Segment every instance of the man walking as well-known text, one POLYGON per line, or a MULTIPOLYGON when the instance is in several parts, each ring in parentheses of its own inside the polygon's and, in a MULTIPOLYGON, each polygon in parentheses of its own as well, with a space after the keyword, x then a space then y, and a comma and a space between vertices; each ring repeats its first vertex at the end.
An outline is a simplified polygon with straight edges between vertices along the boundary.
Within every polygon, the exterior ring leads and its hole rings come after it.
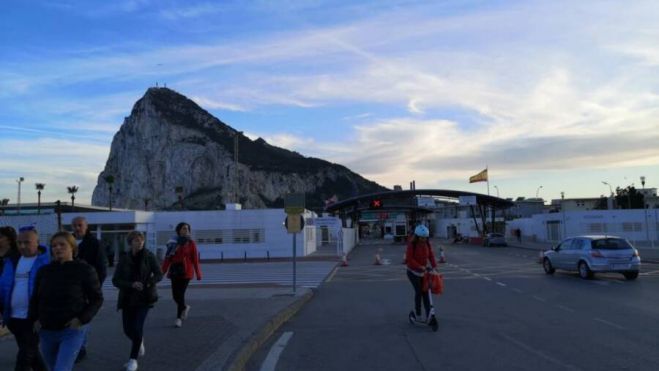
MULTIPOLYGON (((78 246, 77 255, 77 259, 84 261, 92 266, 97 273, 101 289, 107 274, 107 258, 104 249, 101 248, 98 239, 90 232, 87 220, 81 216, 77 216, 72 221, 72 229, 78 246)), ((86 349, 89 327, 87 325, 84 341, 75 363, 82 361, 86 356, 86 349)))
POLYGON ((50 259, 46 248, 38 244, 38 232, 33 226, 21 228, 17 240, 18 248, 20 255, 12 255, 5 263, 4 271, 0 279, 0 309, 2 313, 2 319, 14 336, 19 350, 16 357, 15 371, 45 371, 46 367, 39 351, 39 335, 33 331, 33 323, 28 316, 29 302, 34 292, 35 281, 38 270, 49 263, 50 259))

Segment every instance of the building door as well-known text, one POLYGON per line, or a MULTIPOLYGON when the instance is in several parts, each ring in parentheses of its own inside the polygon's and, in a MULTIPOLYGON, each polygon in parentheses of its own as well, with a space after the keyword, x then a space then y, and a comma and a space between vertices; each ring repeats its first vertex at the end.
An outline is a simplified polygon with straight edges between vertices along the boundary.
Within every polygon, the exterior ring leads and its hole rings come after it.
POLYGON ((547 221, 547 237, 548 241, 555 242, 560 241, 562 238, 561 227, 561 222, 559 221, 547 221))

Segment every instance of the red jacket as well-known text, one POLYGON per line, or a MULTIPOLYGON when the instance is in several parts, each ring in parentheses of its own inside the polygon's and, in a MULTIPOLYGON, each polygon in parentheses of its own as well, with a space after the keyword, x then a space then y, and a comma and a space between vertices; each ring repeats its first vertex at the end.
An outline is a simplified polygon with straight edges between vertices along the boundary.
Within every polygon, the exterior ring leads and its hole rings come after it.
POLYGON ((166 273, 172 263, 183 263, 185 268, 185 272, 184 279, 193 279, 193 274, 197 276, 197 280, 201 280, 202 277, 199 262, 199 254, 195 243, 193 240, 189 240, 183 245, 178 247, 174 255, 164 259, 162 266, 162 272, 166 273))
POLYGON ((407 245, 406 253, 405 257, 408 270, 421 274, 424 273, 428 263, 434 268, 438 267, 436 262, 432 247, 428 241, 422 242, 417 242, 415 247, 415 242, 411 241, 407 245))

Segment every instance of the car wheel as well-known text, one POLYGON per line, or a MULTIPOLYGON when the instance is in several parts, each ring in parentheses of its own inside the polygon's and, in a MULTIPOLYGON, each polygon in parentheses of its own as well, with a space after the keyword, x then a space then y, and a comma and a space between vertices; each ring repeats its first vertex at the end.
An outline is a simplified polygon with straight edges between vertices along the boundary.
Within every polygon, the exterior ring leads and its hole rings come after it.
POLYGON ((639 272, 626 272, 622 274, 624 275, 624 277, 628 280, 634 280, 638 278, 639 272))
POLYGON ((588 266, 586 262, 582 261, 581 261, 578 266, 579 276, 583 279, 588 279, 592 278, 593 274, 593 273, 588 266))
POLYGON ((548 258, 544 258, 543 263, 543 267, 546 274, 553 274, 555 271, 555 267, 554 269, 549 259, 548 258))

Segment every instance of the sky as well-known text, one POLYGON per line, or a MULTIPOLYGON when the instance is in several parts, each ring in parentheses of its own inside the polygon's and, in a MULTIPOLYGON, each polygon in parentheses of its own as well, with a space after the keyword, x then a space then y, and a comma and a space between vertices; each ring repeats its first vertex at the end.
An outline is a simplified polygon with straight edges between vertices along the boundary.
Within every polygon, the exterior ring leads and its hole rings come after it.
POLYGON ((5 0, 0 20, 0 196, 15 204, 21 176, 21 202, 36 202, 35 182, 46 184, 41 201, 68 200, 67 186, 78 185, 76 203, 89 204, 98 176, 105 166, 113 137, 134 104, 150 86, 165 84, 190 98, 223 122, 254 139, 261 137, 272 144, 340 164, 388 188, 401 184, 406 190, 413 179, 417 188, 450 189, 488 194, 487 182, 468 184, 468 177, 488 167, 490 195, 549 199, 606 196, 617 187, 641 186, 640 176, 646 176, 646 187, 659 187, 659 5, 656 1, 496 1, 402 1, 386 0, 362 1, 283 0, 277 1, 115 0, 5 0))

